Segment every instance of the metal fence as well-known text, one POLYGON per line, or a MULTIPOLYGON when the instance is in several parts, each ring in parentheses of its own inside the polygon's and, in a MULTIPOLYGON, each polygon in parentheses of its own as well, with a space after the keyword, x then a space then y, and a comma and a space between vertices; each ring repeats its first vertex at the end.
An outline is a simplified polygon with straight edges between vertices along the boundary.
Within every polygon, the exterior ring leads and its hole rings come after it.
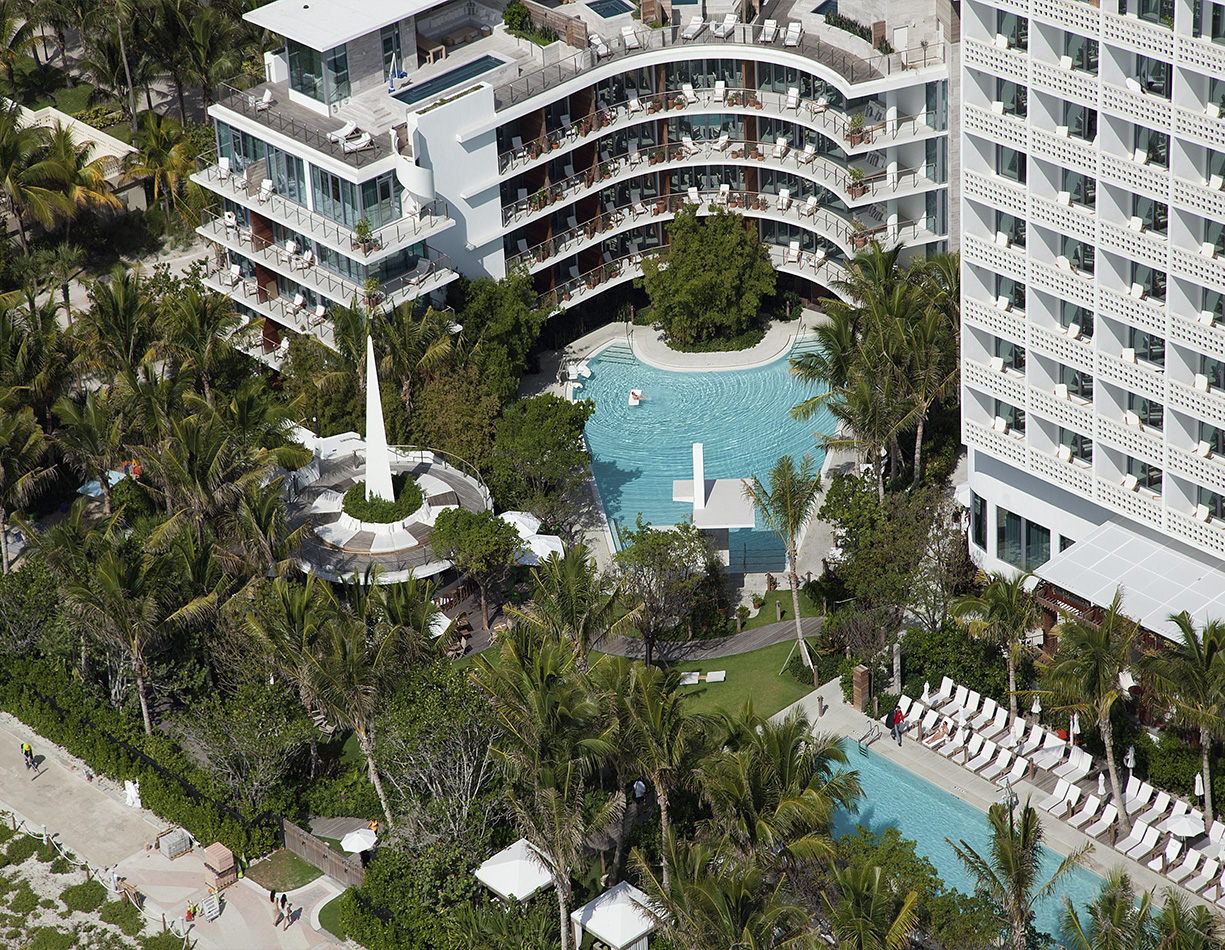
POLYGON ((283 819, 283 829, 286 848, 293 853, 347 887, 360 887, 364 879, 364 869, 358 856, 350 856, 339 853, 322 840, 295 825, 287 819, 283 819))

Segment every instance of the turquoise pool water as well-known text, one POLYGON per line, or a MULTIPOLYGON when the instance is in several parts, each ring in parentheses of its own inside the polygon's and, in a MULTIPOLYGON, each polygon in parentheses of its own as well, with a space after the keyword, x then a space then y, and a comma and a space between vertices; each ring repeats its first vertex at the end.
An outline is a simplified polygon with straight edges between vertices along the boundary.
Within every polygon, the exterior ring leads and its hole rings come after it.
MULTIPOLYGON (((791 420, 788 410, 810 392, 790 377, 787 356, 753 369, 710 372, 675 372, 654 368, 637 360, 626 342, 610 346, 588 362, 592 373, 575 396, 594 400, 595 410, 585 429, 593 459, 592 467, 606 515, 614 525, 614 536, 623 526, 634 527, 638 513, 654 525, 672 525, 692 515, 692 504, 672 502, 672 480, 692 478, 692 442, 704 443, 706 478, 741 478, 754 475, 764 479, 782 454, 790 454, 798 462, 811 450, 819 467, 825 455, 817 446, 813 431, 832 432, 834 422, 828 412, 802 423, 791 420), (644 397, 639 407, 628 406, 629 390, 642 390, 644 397)), ((783 546, 761 523, 759 515, 757 528, 730 532, 731 570, 778 571, 784 568, 783 546)))
POLYGON ((395 94, 394 98, 408 105, 412 105, 430 97, 445 91, 453 86, 471 79, 495 68, 504 65, 506 61, 490 55, 484 55, 461 66, 419 83, 411 84, 395 94))
MULTIPOLYGON (((904 837, 915 841, 917 853, 929 859, 947 885, 965 893, 974 893, 974 884, 945 838, 958 842, 964 840, 980 854, 989 853, 988 820, 983 812, 906 769, 871 751, 867 757, 861 757, 855 744, 847 741, 849 765, 858 771, 864 794, 858 815, 841 812, 835 817, 834 829, 837 836, 853 831, 860 823, 879 835, 888 827, 897 827, 904 837)), ((1103 880, 1088 870, 1076 869, 1065 881, 1059 893, 1040 903, 1035 907, 1036 925, 1039 929, 1059 937, 1063 895, 1070 898, 1084 919, 1083 907, 1095 897, 1103 880)), ((1045 884, 1063 857, 1048 849, 1038 881, 1045 884)), ((1044 814, 1044 822, 1057 820, 1044 814)))

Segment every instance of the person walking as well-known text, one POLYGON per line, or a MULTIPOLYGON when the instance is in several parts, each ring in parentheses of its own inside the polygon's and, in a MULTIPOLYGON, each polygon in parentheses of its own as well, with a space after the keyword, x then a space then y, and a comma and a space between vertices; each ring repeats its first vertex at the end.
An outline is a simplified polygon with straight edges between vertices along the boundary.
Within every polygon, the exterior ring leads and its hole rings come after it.
POLYGON ((269 894, 269 899, 274 915, 275 920, 279 922, 279 918, 277 902, 277 895, 275 889, 270 889, 269 894))
POLYGON ((274 923, 274 927, 281 923, 283 920, 287 920, 287 908, 288 900, 285 894, 281 893, 279 901, 279 912, 275 922, 274 923))
POLYGON ((26 769, 29 770, 35 767, 34 757, 32 747, 28 742, 23 742, 21 746, 26 769))
POLYGON ((899 746, 902 746, 902 740, 904 717, 900 709, 896 707, 889 715, 889 723, 891 736, 896 739, 899 746))
POLYGON ((283 930, 287 931, 292 920, 293 910, 293 906, 291 902, 287 904, 287 909, 285 915, 283 930))

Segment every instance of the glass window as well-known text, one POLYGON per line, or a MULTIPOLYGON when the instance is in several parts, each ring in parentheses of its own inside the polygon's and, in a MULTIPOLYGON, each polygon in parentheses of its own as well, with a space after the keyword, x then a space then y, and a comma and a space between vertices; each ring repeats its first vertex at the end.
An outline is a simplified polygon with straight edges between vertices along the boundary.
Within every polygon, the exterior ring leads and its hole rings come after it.
POLYGON ((1136 72, 1135 78, 1140 84, 1142 89, 1152 95, 1156 95, 1166 99, 1170 99, 1170 88, 1171 64, 1164 61, 1148 57, 1141 54, 1136 54, 1135 68, 1136 72))
POLYGON ((1075 540, 1061 535, 1059 543, 1059 549, 1061 553, 1069 548, 1076 543, 1075 540))
POLYGON ((994 417, 1003 418, 1008 424, 1010 430, 1018 434, 1025 434, 1026 415, 1024 410, 998 399, 994 403, 994 417))
POLYGON ((1199 373, 1206 377, 1212 387, 1216 389, 1225 388, 1225 360, 1201 354, 1199 360, 1199 373))
POLYGON ((1200 421, 1198 428, 1198 440, 1207 443, 1216 454, 1225 454, 1225 430, 1212 424, 1200 421))
POLYGON ((1088 463, 1092 463, 1093 443, 1090 437, 1075 431, 1060 427, 1059 432, 1059 443, 1069 448, 1072 457, 1088 463))
POLYGON ((980 549, 986 550, 987 544, 987 507, 985 499, 971 491, 971 539, 973 544, 980 549))
POLYGON ((1225 5, 1216 3, 1208 4, 1211 8, 1211 15, 1207 35, 1213 42, 1225 44, 1225 5))
POLYGON ((1022 520, 1020 516, 997 506, 996 516, 997 520, 997 558, 1018 568, 1023 566, 1023 547, 1022 520))
POLYGON ((1135 158, 1149 164, 1168 169, 1169 159, 1169 134, 1138 125, 1135 128, 1134 140, 1135 158))
POLYGON ((1096 76, 1098 72, 1099 49, 1097 40, 1071 33, 1065 33, 1064 55, 1071 59, 1071 66, 1075 69, 1087 72, 1096 76))
POLYGON ((1202 297, 1202 310, 1213 314, 1218 319, 1225 319, 1225 295, 1218 291, 1214 291, 1209 289, 1204 289, 1202 297))
POLYGON ((1015 247, 1022 248, 1026 247, 1026 220, 1022 217, 1018 217, 1006 212, 997 210, 995 214, 995 228, 997 235, 1001 233, 1006 236, 1010 245, 1015 247))
POLYGON ((1026 154, 1002 145, 996 145, 996 171, 1000 176, 1022 184, 1026 183, 1026 154))
POLYGON ((1131 269, 1131 283, 1140 285, 1147 296, 1157 301, 1164 301, 1166 296, 1166 289, 1167 275, 1164 270, 1139 263, 1133 263, 1131 269))
POLYGON ((1079 205, 1092 209, 1096 206, 1096 179, 1086 174, 1068 169, 1063 169, 1061 191, 1067 192, 1070 202, 1079 205))
POLYGON ((1093 335, 1094 323, 1094 315, 1092 311, 1085 307, 1066 300, 1060 300, 1059 319, 1062 330, 1066 330, 1073 325, 1079 327, 1080 336, 1091 339, 1093 335))
POLYGON ((1026 361, 1026 353, 1025 348, 1008 340, 996 337, 994 342, 995 356, 1003 360, 1004 366, 1019 372, 1024 372, 1026 361))
POLYGON ((1225 222, 1218 219, 1204 219, 1203 238, 1204 243, 1213 245, 1217 254, 1225 254, 1225 222))
POLYGON ((1067 386, 1069 394, 1087 401, 1092 401, 1094 389, 1094 378, 1091 373, 1075 369, 1060 363, 1059 374, 1059 382, 1067 386))
POLYGON ((1168 222, 1168 204, 1140 195, 1132 194, 1132 216, 1138 218, 1145 229, 1163 235, 1167 234, 1168 222))
POLYGON ((1207 507, 1211 516, 1218 519, 1225 518, 1225 496, 1200 486, 1197 489, 1197 504, 1207 507))
POLYGON ((1163 404, 1137 394, 1128 392, 1128 409, 1137 415, 1144 426, 1159 431, 1163 430, 1163 404))
POLYGON ((1050 533, 1049 529, 1037 524, 1027 521, 1025 532, 1025 570, 1032 570, 1047 562, 1050 558, 1050 533))
POLYGON ((290 79, 290 88, 319 102, 325 102, 323 78, 323 69, 321 53, 291 39, 287 39, 290 79))
POLYGON ((1097 111, 1087 106, 1078 103, 1064 102, 1064 125, 1067 126, 1069 135, 1090 142, 1095 141, 1097 134, 1097 111))
POLYGON ((996 86, 996 101, 1002 103, 1005 114, 1023 117, 1027 116, 1027 86, 1007 79, 997 79, 996 86))
POLYGON ((1011 48, 1024 51, 1028 49, 1028 18, 1011 12, 997 11, 997 34, 1006 37, 1011 48))
POLYGON ((393 67, 398 71, 404 70, 404 62, 401 49, 401 40, 399 23, 382 28, 381 35, 383 58, 383 70, 384 76, 389 76, 393 67))
POLYGON ((1154 23, 1158 23, 1173 28, 1174 0, 1138 0, 1138 15, 1139 19, 1154 23))
POLYGON ((350 96, 350 88, 347 58, 347 49, 344 45, 328 51, 326 60, 327 68, 329 102, 334 103, 350 96))
POLYGON ((1129 346, 1134 350, 1138 360, 1143 360, 1164 367, 1165 349, 1165 339, 1135 327, 1130 327, 1128 336, 1129 346))
POLYGON ((1023 311, 1026 305, 1026 288, 1024 284, 1004 275, 997 274, 995 284, 995 298, 1004 297, 1011 302, 1012 309, 1023 311))
POLYGON ((1078 238, 1064 235, 1061 238, 1061 256, 1067 260, 1069 266, 1077 272, 1089 275, 1093 275, 1095 267, 1095 247, 1082 241, 1078 238))
POLYGON ((1129 456, 1127 456, 1127 474, 1134 476, 1139 486, 1158 494, 1162 492, 1162 469, 1129 456))

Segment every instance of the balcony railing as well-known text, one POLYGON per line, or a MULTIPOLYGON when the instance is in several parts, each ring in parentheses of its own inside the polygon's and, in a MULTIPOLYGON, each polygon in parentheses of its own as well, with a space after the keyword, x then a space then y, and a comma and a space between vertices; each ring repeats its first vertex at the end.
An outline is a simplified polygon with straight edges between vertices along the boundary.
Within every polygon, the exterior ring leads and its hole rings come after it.
POLYGON ((785 25, 781 25, 777 39, 771 44, 761 43, 762 27, 758 25, 737 25, 725 36, 715 36, 711 29, 705 28, 696 38, 684 39, 680 26, 660 29, 635 29, 636 45, 630 48, 619 35, 605 42, 606 53, 599 54, 591 49, 580 51, 565 59, 495 88, 495 108, 501 110, 544 92, 593 68, 599 63, 628 59, 647 52, 677 47, 711 46, 710 55, 718 55, 718 47, 745 46, 759 50, 764 54, 783 52, 794 53, 831 70, 852 85, 879 79, 905 71, 945 63, 943 43, 918 47, 890 54, 872 54, 865 58, 841 48, 818 36, 802 35, 794 47, 784 45, 785 25))

